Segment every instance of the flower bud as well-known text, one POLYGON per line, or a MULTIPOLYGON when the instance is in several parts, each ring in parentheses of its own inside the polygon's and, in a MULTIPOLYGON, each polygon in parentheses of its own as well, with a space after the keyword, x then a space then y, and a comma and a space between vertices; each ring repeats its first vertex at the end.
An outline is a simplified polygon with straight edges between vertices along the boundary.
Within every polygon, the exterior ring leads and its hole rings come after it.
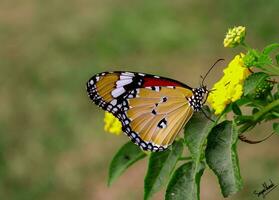
POLYGON ((245 27, 241 26, 239 26, 228 30, 227 34, 226 35, 223 43, 224 45, 224 47, 235 47, 242 43, 245 37, 246 33, 246 31, 245 27))

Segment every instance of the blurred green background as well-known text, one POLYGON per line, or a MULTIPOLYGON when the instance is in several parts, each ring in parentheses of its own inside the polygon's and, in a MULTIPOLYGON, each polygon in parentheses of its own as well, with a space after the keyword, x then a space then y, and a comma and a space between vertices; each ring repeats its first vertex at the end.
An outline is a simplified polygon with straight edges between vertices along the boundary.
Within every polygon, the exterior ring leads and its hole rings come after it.
MULTIPOLYGON (((108 188, 106 184, 109 163, 118 148, 129 139, 124 136, 116 136, 103 132, 103 112, 90 102, 85 91, 85 83, 94 74, 101 71, 122 70, 138 71, 166 76, 182 81, 193 87, 198 86, 200 78, 218 58, 226 58, 225 62, 214 69, 207 81, 209 88, 221 76, 223 68, 240 49, 226 49, 221 45, 227 28, 237 25, 246 26, 248 34, 247 42, 255 47, 260 48, 269 43, 278 42, 279 37, 279 0, 261 1, 237 0, 232 1, 210 0, 201 1, 185 0, 144 0, 138 1, 116 0, 47 0, 15 0, 11 1, 0 1, 0 163, 0 200, 34 200, 65 199, 69 200, 82 199, 88 200, 143 199, 143 180, 147 164, 145 159, 130 168, 112 187, 108 188)), ((251 193, 261 188, 261 184, 271 178, 273 182, 279 184, 279 159, 278 136, 256 146, 239 143, 241 171, 244 181, 244 190, 229 199, 258 199, 251 193)), ((203 200, 215 200, 222 199, 217 180, 208 169, 202 179, 201 196, 203 200)), ((253 131, 250 139, 263 137, 271 131, 269 126, 261 126, 253 131)), ((277 188, 268 195, 266 199, 276 199, 279 195, 279 189, 277 188)), ((163 191, 154 197, 154 199, 163 199, 163 191)))

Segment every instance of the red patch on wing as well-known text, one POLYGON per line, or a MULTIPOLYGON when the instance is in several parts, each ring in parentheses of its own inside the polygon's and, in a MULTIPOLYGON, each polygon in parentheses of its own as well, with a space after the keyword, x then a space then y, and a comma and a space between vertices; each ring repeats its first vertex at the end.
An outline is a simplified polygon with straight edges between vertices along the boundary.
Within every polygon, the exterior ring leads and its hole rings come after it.
POLYGON ((156 78, 145 77, 144 80, 143 88, 144 87, 160 86, 180 86, 182 85, 178 83, 173 81, 164 79, 156 78))

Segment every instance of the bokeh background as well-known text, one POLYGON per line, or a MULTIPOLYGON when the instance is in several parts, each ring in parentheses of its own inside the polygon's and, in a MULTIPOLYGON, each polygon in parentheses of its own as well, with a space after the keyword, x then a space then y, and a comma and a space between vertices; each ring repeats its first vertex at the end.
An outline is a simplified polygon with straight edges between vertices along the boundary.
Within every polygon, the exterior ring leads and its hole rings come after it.
MULTIPOLYGON (((261 48, 270 43, 279 41, 279 0, 273 0, 236 0, 232 1, 210 0, 201 1, 185 0, 140 0, 136 1, 118 0, 26 0, 0 1, 0 156, 0 200, 56 200, 68 200, 83 199, 88 200, 143 199, 143 181, 147 164, 146 160, 141 161, 132 167, 108 189, 106 181, 109 163, 118 148, 128 140, 124 135, 119 137, 103 132, 103 112, 89 102, 85 89, 85 83, 94 74, 101 71, 122 70, 138 71, 170 77, 184 82, 193 87, 199 86, 200 77, 219 57, 227 60, 214 69, 206 83, 209 87, 221 77, 222 70, 240 49, 226 49, 221 45, 227 28, 237 25, 246 26, 248 31, 247 41, 252 47, 261 48)), ((258 199, 252 192, 260 189, 263 182, 271 179, 279 185, 279 139, 275 136, 265 142, 257 145, 239 144, 239 151, 241 170, 244 182, 244 189, 233 197, 227 198, 231 200, 242 199, 258 199)), ((208 169, 202 179, 201 196, 203 200, 217 200, 222 198, 216 178, 208 169)), ((271 131, 268 125, 257 127, 250 135, 251 139, 263 137, 271 131)), ((276 199, 279 195, 279 187, 268 195, 266 199, 276 199)), ((155 199, 163 199, 164 190, 153 197, 155 199)))

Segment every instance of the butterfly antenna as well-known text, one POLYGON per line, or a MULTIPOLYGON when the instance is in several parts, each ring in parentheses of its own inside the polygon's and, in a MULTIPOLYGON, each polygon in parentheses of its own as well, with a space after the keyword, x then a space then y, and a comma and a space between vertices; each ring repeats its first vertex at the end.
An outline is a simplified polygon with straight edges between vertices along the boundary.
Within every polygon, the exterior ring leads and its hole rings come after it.
POLYGON ((204 84, 204 80, 205 80, 207 76, 210 72, 215 66, 218 62, 223 61, 225 60, 223 59, 218 59, 210 68, 207 72, 205 76, 203 77, 202 82, 202 87, 204 84))
POLYGON ((209 90, 209 93, 215 91, 216 91, 216 89, 213 89, 209 90))
POLYGON ((204 111, 202 108, 201 111, 205 116, 206 118, 213 122, 216 122, 208 116, 204 111))
POLYGON ((199 85, 203 86, 201 82, 203 80, 203 76, 201 74, 200 77, 201 78, 199 82, 199 85))

